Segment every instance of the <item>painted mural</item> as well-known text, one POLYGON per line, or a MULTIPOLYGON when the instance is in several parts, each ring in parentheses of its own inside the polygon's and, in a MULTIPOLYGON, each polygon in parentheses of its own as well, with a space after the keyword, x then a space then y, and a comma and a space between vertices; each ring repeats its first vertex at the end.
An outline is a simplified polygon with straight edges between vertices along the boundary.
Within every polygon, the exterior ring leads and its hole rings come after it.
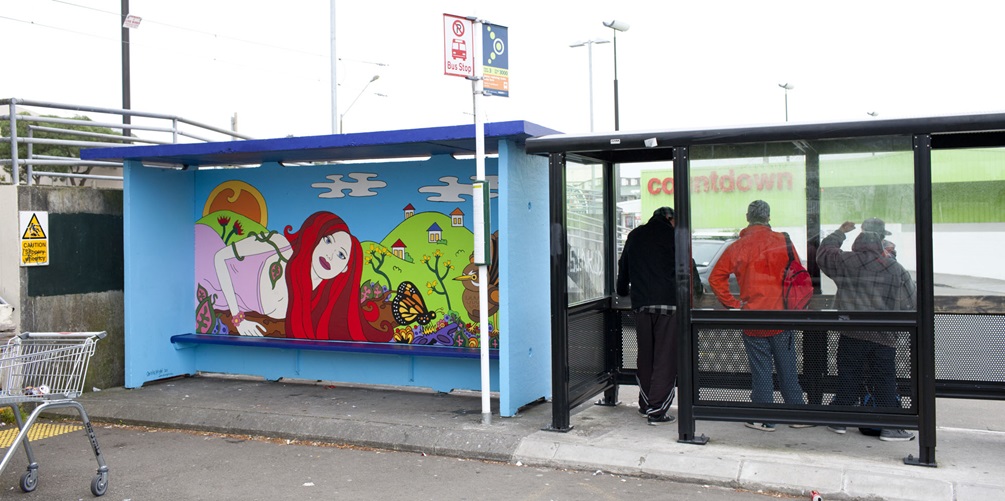
MULTIPOLYGON (((249 179, 228 179, 215 184, 206 197, 201 215, 195 222, 195 324, 197 333, 299 339, 480 347, 478 266, 473 265, 470 187, 451 175, 385 196, 382 189, 388 185, 376 173, 355 173, 328 175, 326 181, 308 180, 292 188, 310 196, 290 195, 290 187, 279 190, 273 184, 257 186, 249 179), (353 197, 365 197, 366 202, 353 203, 353 197), (268 199, 281 190, 282 198, 268 199), (287 219, 275 220, 277 212, 287 219)), ((498 231, 491 235, 491 264, 489 268, 489 348, 498 348, 498 231)))

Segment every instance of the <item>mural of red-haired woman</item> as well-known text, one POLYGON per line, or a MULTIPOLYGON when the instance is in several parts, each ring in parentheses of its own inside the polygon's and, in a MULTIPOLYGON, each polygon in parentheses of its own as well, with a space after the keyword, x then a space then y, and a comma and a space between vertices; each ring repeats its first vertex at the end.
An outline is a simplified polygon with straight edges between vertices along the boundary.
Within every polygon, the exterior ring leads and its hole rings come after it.
POLYGON ((285 335, 290 338, 387 342, 393 338, 392 326, 382 329, 375 328, 370 322, 377 321, 380 315, 379 306, 372 300, 361 306, 359 290, 364 257, 358 239, 351 234, 347 225, 339 216, 324 210, 310 215, 296 232, 292 232, 292 226, 286 226, 282 235, 275 232, 258 234, 227 246, 213 229, 201 224, 196 224, 196 269, 198 286, 215 298, 214 308, 229 310, 238 334, 248 336, 262 336, 266 330, 263 326, 245 317, 245 313, 252 312, 280 320, 285 312, 285 335))
POLYGON ((366 318, 367 313, 376 318, 378 313, 376 304, 372 302, 361 308, 359 295, 364 256, 358 239, 351 234, 345 222, 335 214, 321 211, 310 215, 304 222, 299 231, 291 233, 289 225, 283 231, 293 250, 286 268, 286 282, 290 297, 286 320, 287 337, 300 338, 386 342, 391 340, 394 332, 384 332, 373 327, 366 318))

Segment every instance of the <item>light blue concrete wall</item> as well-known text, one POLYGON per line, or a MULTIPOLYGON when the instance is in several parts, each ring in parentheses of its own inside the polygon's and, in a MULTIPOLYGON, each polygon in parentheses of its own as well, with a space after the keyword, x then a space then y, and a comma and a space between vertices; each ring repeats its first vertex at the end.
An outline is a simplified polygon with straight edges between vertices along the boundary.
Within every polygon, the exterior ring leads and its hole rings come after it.
POLYGON ((192 352, 175 350, 169 338, 173 335, 191 331, 194 315, 194 243, 193 220, 194 172, 144 167, 136 161, 127 161, 124 172, 123 233, 124 247, 125 387, 130 388, 140 387, 144 382, 195 372, 195 360, 192 352))
POLYGON ((523 406, 538 399, 551 397, 551 344, 549 206, 548 161, 547 157, 527 156, 521 146, 511 141, 500 142, 499 159, 501 167, 499 171, 500 198, 499 204, 500 252, 500 304, 505 305, 501 321, 501 332, 508 334, 500 342, 500 415, 512 416, 523 406))

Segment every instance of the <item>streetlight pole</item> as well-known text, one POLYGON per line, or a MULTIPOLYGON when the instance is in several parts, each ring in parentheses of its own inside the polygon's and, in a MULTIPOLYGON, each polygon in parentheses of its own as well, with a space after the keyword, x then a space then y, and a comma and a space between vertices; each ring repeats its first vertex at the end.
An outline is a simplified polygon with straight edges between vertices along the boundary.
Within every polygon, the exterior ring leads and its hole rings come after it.
POLYGON ((604 39, 597 38, 575 43, 570 45, 571 48, 586 46, 588 47, 589 67, 589 100, 590 122, 590 131, 594 132, 594 107, 593 84, 593 79, 592 48, 593 44, 600 44, 609 43, 609 41, 604 39))
POLYGON ((794 86, 788 83, 778 84, 778 86, 784 89, 785 97, 785 122, 788 122, 788 103, 787 99, 788 91, 794 89, 794 86))
POLYGON ((341 121, 337 111, 338 107, 337 102, 337 77, 336 73, 337 69, 336 36, 336 0, 330 0, 330 59, 331 111, 332 133, 341 132, 341 121), (339 121, 335 122, 337 117, 339 117, 339 121))
MULTIPOLYGON (((130 57, 130 49, 129 28, 125 25, 126 19, 129 13, 129 0, 121 0, 120 6, 121 14, 121 48, 122 108, 125 110, 131 110, 130 57)), ((127 136, 131 136, 131 128, 127 127, 131 124, 131 115, 124 113, 122 115, 122 122, 125 126, 122 130, 122 135, 127 136)))
POLYGON ((616 20, 612 20, 603 22, 603 25, 612 29, 614 33, 613 40, 614 64, 614 103, 615 125, 615 131, 620 130, 619 115, 619 95, 617 71, 617 50, 616 35, 619 31, 623 32, 628 30, 630 26, 628 23, 616 20))
POLYGON ((350 111, 353 106, 363 94, 369 86, 371 84, 375 81, 379 79, 379 75, 374 75, 371 79, 364 87, 342 114, 339 115, 339 134, 344 133, 343 123, 343 119, 345 115, 350 111))

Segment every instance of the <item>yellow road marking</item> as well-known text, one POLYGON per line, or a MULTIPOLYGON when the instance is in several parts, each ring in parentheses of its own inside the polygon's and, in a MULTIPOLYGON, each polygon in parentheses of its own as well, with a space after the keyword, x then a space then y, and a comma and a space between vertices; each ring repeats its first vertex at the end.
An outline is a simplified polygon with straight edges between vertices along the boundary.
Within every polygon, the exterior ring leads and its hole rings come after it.
MULTIPOLYGON (((34 423, 28 433, 29 442, 73 432, 84 428, 80 425, 55 424, 45 423, 34 423)), ((0 430, 0 447, 6 448, 10 447, 20 430, 13 424, 5 425, 5 429, 0 430)))

